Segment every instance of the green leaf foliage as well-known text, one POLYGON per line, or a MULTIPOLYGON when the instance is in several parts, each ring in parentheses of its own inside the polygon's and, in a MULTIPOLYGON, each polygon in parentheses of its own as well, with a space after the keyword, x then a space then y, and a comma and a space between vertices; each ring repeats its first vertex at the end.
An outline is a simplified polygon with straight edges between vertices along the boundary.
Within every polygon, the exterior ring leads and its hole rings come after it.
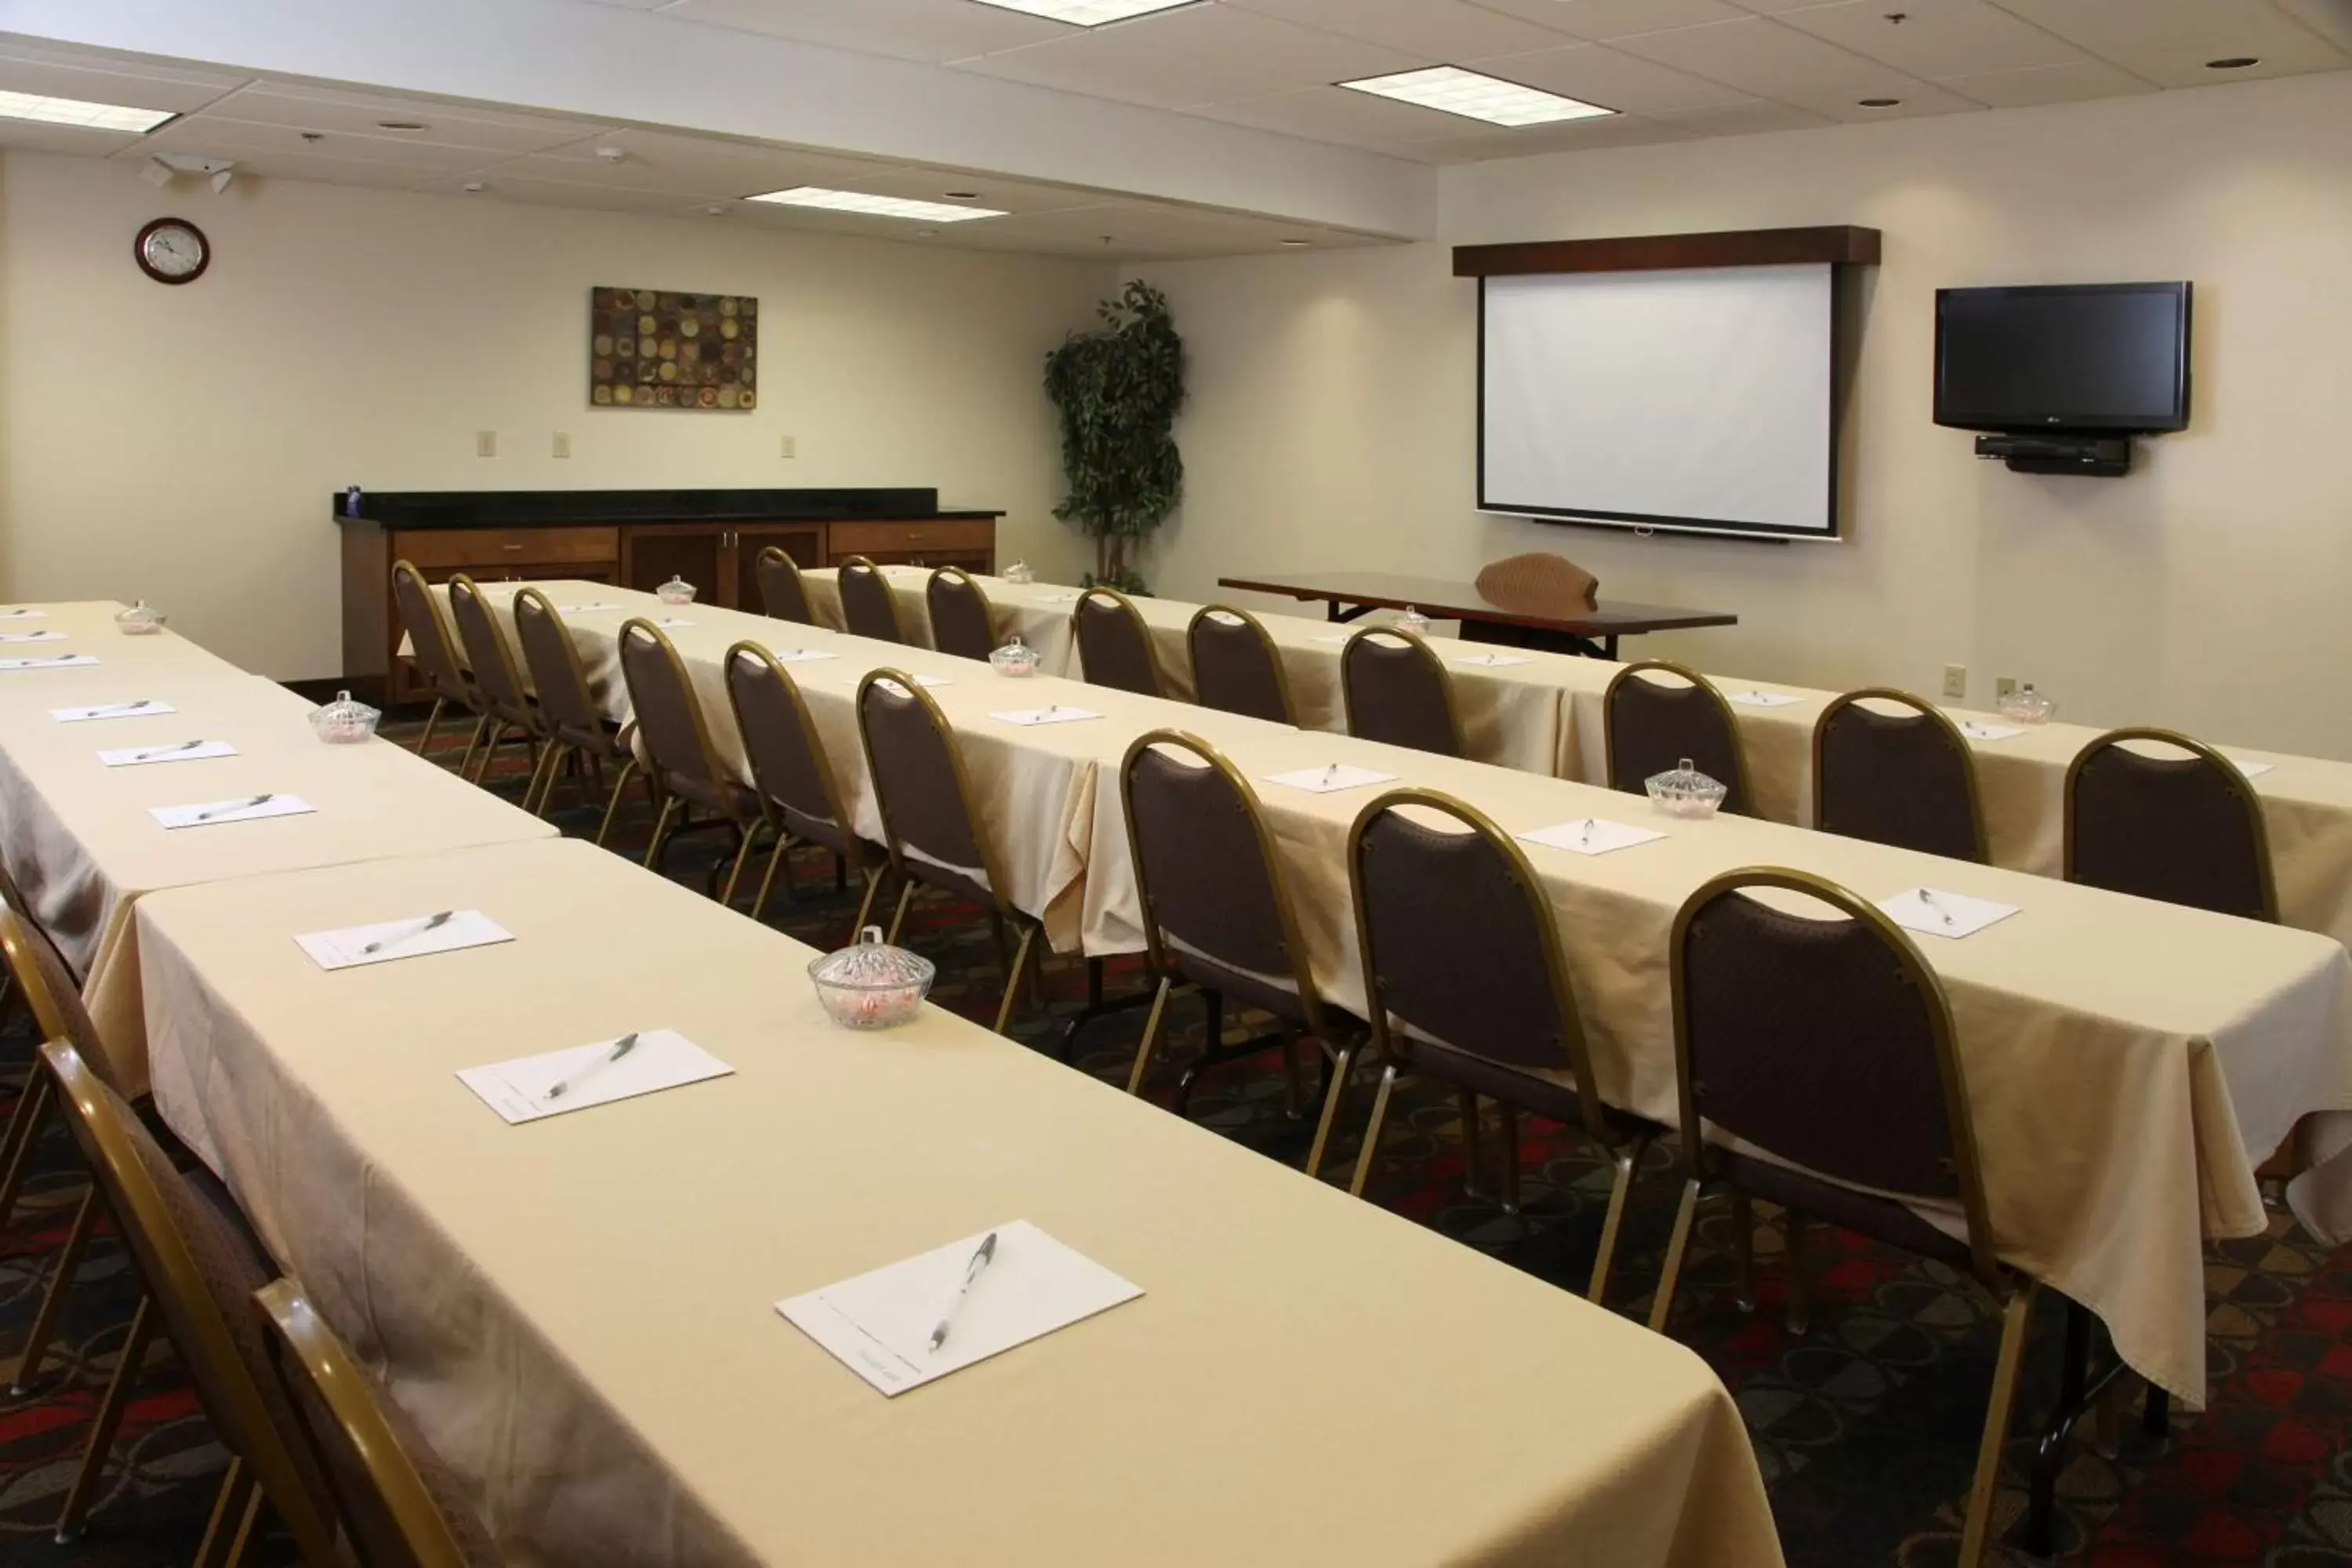
POLYGON ((1145 282, 1131 279, 1118 297, 1097 306, 1102 329, 1070 334, 1045 360, 1045 391, 1059 413, 1067 493, 1054 510, 1056 518, 1076 523, 1097 542, 1097 579, 1140 583, 1129 563, 1129 545, 1159 526, 1181 501, 1184 468, 1172 427, 1185 398, 1183 347, 1163 293, 1145 282))

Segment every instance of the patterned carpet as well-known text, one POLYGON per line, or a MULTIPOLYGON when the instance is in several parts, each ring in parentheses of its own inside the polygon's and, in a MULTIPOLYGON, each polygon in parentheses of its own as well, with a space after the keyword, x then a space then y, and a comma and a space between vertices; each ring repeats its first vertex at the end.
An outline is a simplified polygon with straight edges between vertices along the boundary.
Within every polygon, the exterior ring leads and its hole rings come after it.
MULTIPOLYGON (((1795 1337, 1783 1328, 1780 1216, 1758 1205, 1759 1304, 1744 1315, 1733 1300, 1727 1210, 1705 1210, 1674 1330, 1709 1361, 1735 1393, 1756 1446, 1791 1568, 1946 1568, 1953 1560, 1997 1333, 1989 1305, 1948 1270, 1813 1227, 1811 1331, 1795 1337)), ((2112 1458, 2079 1443, 2061 1482, 2054 1562, 2112 1568, 2314 1568, 2352 1563, 2352 1261, 2323 1252, 2280 1214, 2267 1237, 2213 1248, 2208 1259, 2213 1407, 2176 1420, 2166 1440, 2141 1433, 2135 1397, 2112 1458)), ((166 1345, 152 1351, 82 1540, 55 1546, 48 1528, 79 1459, 89 1413, 118 1355, 137 1291, 121 1251, 102 1237, 84 1262, 55 1352, 28 1391, 0 1401, 0 1564, 148 1568, 191 1558, 226 1460, 166 1345)), ((1460 1115, 1453 1099, 1401 1086, 1368 1194, 1381 1205, 1569 1289, 1586 1280, 1609 1176, 1576 1134, 1530 1121, 1523 1127, 1521 1215, 1465 1194, 1460 1115)), ((0 1237, 0 1373, 15 1380, 24 1340, 83 1184, 61 1132, 50 1135, 19 1211, 0 1237)), ((1271 1055, 1205 1075, 1190 1108, 1193 1119, 1269 1156, 1297 1163, 1311 1123, 1286 1114, 1279 1060, 1271 1055)), ((935 1000, 973 1017, 992 1016, 1000 973, 979 911, 927 897, 908 941, 942 964, 935 1000)), ((1678 1189, 1665 1150, 1654 1150, 1636 1187, 1610 1305, 1644 1317, 1678 1189)), ((2032 1563, 2013 1543, 2035 1432, 2054 1387, 2061 1312, 2047 1298, 2038 1319, 2000 1503, 2007 1563, 2032 1563)), ((855 905, 814 862, 802 872, 804 901, 771 908, 771 923, 820 946, 840 942, 855 905)), ((1142 1015, 1130 1010, 1097 1021, 1079 1043, 1079 1068, 1123 1082, 1142 1015)), ((1085 995, 1083 966, 1057 959, 1046 974, 1052 1015, 1016 1026, 1024 1040, 1051 1049, 1085 995)), ((1203 1032, 1198 1005, 1180 1002, 1150 1090, 1166 1103, 1203 1032)), ((1364 1083, 1345 1110, 1326 1175, 1345 1181, 1370 1096, 1364 1083)), ((14 1094, 32 1042, 21 1019, 0 1037, 0 1073, 14 1094)), ((699 887, 714 846, 685 841, 666 870, 699 887)), ((616 832, 616 849, 641 848, 648 824, 640 813, 616 832)), ((1113 966, 1112 994, 1136 987, 1133 965, 1113 966)), ((575 833, 594 824, 560 803, 556 816, 575 833)), ((1241 1039, 1254 1020, 1228 1014, 1228 1038, 1241 1039)), ((1500 1138, 1484 1139, 1490 1182, 1500 1138)))

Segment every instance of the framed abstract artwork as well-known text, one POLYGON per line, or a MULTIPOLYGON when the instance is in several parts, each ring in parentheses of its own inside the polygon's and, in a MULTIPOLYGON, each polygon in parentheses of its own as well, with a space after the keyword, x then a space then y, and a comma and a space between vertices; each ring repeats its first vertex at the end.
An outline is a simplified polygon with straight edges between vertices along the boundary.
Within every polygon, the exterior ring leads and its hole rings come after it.
POLYGON ((590 400, 593 406, 743 412, 757 407, 758 300, 751 297, 599 286, 592 290, 590 321, 590 400))

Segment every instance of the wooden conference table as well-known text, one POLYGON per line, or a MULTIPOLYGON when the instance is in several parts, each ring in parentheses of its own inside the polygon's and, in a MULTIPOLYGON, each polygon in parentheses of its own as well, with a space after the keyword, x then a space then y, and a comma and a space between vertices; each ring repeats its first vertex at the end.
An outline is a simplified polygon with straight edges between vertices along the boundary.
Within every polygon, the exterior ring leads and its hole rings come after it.
MULTIPOLYGON (((719 689, 725 649, 740 637, 834 656, 787 667, 801 682, 845 792, 864 787, 849 695, 864 668, 947 674, 940 697, 972 768, 979 815, 1014 864, 1057 866, 1051 929, 1090 955, 1135 952, 1143 943, 1115 769, 1135 735, 1163 726, 1202 733, 1251 777, 1346 762, 1457 794, 1516 832, 1595 816, 1665 829, 1664 839, 1600 858, 1531 846, 1555 910, 1604 1096, 1670 1124, 1676 1117, 1665 954, 1673 913, 1714 873, 1759 862, 1817 871, 1875 899, 1920 884, 2013 904, 2021 913, 1966 941, 1920 940, 1953 1002, 1999 1252, 2104 1318, 2130 1364, 2194 1405, 2205 1399, 2203 1239, 2258 1234, 2267 1222, 2252 1171, 2310 1113, 2352 1110, 2352 958, 2332 939, 1752 819, 1665 822, 1638 798, 1551 777, 1262 723, 1178 703, 1042 678, 1010 682, 977 662, 698 605, 671 634, 704 696, 714 738, 731 758, 740 753, 719 689), (1031 730, 1003 723, 993 712, 1053 700, 1102 717, 1031 730)), ((1370 791, 1320 795, 1260 782, 1257 792, 1296 898, 1317 984, 1341 1005, 1362 1005, 1341 840, 1370 791)), ((626 714, 610 649, 626 616, 662 610, 651 596, 581 583, 547 584, 559 603, 587 594, 614 607, 568 617, 611 711, 626 714)), ((2329 1194, 2352 1186, 2352 1168, 2310 1173, 2329 1194)), ((1019 898, 1034 899, 1039 886, 1014 869, 1019 898)))
POLYGON ((1729 613, 1605 600, 1589 609, 1568 615, 1530 614, 1496 605, 1470 584, 1387 573, 1339 570, 1219 578, 1219 586, 1327 603, 1327 617, 1335 623, 1356 620, 1372 609, 1416 609, 1431 618, 1462 621, 1465 640, 1617 658, 1621 637, 1657 631, 1736 625, 1738 616, 1729 613))
POLYGON ((1732 1400, 1696 1355, 1612 1313, 1273 1163, 934 1007, 909 1027, 869 1036, 833 1026, 801 977, 811 949, 576 840, 502 847, 160 892, 138 906, 150 1029, 157 1053, 187 1060, 158 1103, 173 1128, 207 1144, 266 1242, 469 1483, 483 1516, 515 1563, 690 1568, 741 1563, 1193 1565, 1220 1561, 1766 1568, 1781 1561, 1752 1455, 1732 1400), (774 1313, 772 1302, 1021 1217, 1141 1286, 1142 1299, 894 1399, 885 1399, 774 1313), (506 1126, 455 1079, 457 1068, 655 1026, 676 1028, 735 1068, 731 1077, 522 1126, 506 1126), (479 909, 515 934, 510 943, 331 973, 315 967, 290 937, 446 908, 479 909))

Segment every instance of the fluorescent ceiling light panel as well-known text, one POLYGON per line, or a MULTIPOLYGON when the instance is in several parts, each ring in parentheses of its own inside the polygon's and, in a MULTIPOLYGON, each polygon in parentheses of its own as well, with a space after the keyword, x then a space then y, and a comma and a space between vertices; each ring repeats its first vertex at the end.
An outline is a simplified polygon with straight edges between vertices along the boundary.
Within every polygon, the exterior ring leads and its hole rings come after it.
POLYGON ((1193 4, 1196 0, 977 0, 982 4, 1083 27, 1092 27, 1193 4))
POLYGON ((1452 66, 1442 66, 1339 83, 1341 87, 1496 125, 1517 127, 1612 115, 1615 110, 1452 66))
POLYGON ((749 200, 761 203, 817 208, 931 223, 950 223, 1006 216, 1003 211, 963 205, 953 205, 809 186, 803 186, 751 196, 749 200))
POLYGON ((144 134, 178 117, 176 112, 4 90, 0 90, 0 117, 124 133, 144 134))

